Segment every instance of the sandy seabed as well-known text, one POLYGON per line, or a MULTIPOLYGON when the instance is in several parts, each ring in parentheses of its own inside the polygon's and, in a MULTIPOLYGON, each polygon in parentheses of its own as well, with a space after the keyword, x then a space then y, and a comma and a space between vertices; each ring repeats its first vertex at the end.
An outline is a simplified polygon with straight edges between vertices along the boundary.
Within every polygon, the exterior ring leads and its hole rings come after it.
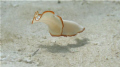
POLYGON ((104 1, 88 1, 90 2, 74 1, 66 2, 64 1, 58 4, 57 1, 44 2, 40 1, 35 1, 37 2, 31 1, 18 1, 20 2, 14 1, 11 2, 7 1, 2 1, 1 4, 1 15, 0 20, 1 18, 1 23, 0 29, 1 27, 1 32, 0 57, 0 62, 1 67, 120 67, 120 2, 104 1), (72 37, 52 37, 49 33, 48 28, 46 24, 40 22, 40 23, 31 24, 31 22, 33 18, 35 12, 38 11, 41 13, 46 10, 50 10, 54 11, 56 15, 58 15, 62 17, 62 19, 74 21, 83 26, 86 28, 84 32, 72 37), (38 50, 35 54, 33 53, 37 50, 38 50))

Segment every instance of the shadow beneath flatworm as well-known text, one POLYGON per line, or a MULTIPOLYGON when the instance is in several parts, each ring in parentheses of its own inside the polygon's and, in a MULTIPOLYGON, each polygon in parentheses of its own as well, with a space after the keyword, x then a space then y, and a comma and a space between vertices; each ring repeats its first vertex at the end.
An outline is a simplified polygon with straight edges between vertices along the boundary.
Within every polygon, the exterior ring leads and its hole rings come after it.
POLYGON ((55 44, 52 46, 48 46, 40 45, 41 48, 47 48, 47 52, 48 51, 52 53, 64 53, 71 52, 70 49, 71 48, 77 48, 85 45, 88 44, 89 39, 85 38, 81 40, 79 39, 75 39, 77 43, 75 44, 69 44, 66 46, 61 46, 57 44, 55 44))

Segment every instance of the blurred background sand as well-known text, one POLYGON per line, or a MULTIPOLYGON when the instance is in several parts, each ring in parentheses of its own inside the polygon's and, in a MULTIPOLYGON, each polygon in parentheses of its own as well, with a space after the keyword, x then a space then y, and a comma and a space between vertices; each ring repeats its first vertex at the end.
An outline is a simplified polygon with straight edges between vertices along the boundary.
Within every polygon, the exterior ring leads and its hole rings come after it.
POLYGON ((0 52, 1 50, 0 57, 1 67, 120 67, 120 2, 110 1, 77 1, 73 0, 75 1, 61 1, 63 2, 59 3, 56 1, 10 1, 2 1, 1 4, 1 24, 1 40, 0 52), (48 10, 51 10, 55 12, 55 14, 60 16, 63 18, 62 19, 75 21, 76 22, 81 25, 85 27, 86 29, 84 32, 72 37, 52 37, 49 33, 48 28, 45 24, 40 22, 40 23, 31 24, 31 22, 34 16, 35 11, 39 11, 39 13, 41 13, 48 10), (31 55, 37 50, 39 51, 33 56, 31 55))

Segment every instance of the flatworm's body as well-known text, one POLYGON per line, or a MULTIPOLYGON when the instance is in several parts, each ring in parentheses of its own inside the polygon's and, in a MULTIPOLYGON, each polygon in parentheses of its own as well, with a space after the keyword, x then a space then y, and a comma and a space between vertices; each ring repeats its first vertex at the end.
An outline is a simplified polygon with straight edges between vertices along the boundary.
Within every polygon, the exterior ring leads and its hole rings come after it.
POLYGON ((62 20, 62 18, 60 16, 56 15, 55 16, 53 11, 46 11, 41 14, 40 14, 37 12, 39 11, 35 12, 34 19, 33 17, 32 24, 36 22, 42 22, 48 25, 49 29, 49 34, 50 32, 51 36, 74 36, 78 33, 80 33, 84 31, 86 29, 75 22, 66 20, 62 20))

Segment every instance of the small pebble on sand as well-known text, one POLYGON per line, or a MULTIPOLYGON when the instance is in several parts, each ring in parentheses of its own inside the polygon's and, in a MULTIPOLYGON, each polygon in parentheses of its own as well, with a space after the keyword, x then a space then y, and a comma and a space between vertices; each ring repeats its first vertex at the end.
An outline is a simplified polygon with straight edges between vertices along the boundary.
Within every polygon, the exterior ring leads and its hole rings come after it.
POLYGON ((96 42, 92 43, 95 45, 98 45, 98 43, 96 42))
POLYGON ((44 39, 46 39, 46 36, 41 37, 44 39))
POLYGON ((56 41, 55 40, 51 40, 51 43, 55 43, 56 41))
POLYGON ((23 61, 26 63, 32 63, 32 60, 29 58, 25 58, 23 61))

